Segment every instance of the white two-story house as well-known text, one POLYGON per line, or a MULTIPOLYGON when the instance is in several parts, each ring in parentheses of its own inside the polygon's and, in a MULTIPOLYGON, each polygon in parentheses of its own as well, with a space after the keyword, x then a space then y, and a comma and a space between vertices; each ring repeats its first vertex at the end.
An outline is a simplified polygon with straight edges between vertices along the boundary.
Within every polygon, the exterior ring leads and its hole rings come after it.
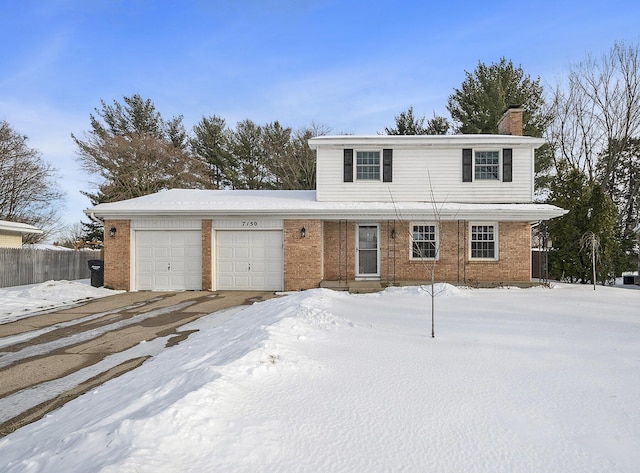
POLYGON ((296 290, 320 287, 348 288, 359 284, 374 287, 419 283, 429 280, 434 270, 436 280, 460 284, 528 284, 531 280, 531 224, 563 215, 565 211, 552 205, 534 203, 534 151, 544 143, 542 139, 522 136, 522 109, 509 109, 501 121, 498 135, 396 136, 324 136, 311 139, 308 145, 317 152, 317 191, 170 190, 130 200, 96 206, 85 213, 105 221, 105 285, 120 290, 296 290))

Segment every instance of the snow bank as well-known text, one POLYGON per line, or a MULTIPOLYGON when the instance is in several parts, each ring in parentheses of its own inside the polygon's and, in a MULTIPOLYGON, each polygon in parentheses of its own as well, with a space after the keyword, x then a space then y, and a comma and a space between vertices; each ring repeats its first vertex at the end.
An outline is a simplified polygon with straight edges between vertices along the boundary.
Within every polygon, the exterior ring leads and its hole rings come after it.
POLYGON ((88 279, 78 281, 48 281, 38 284, 5 288, 0 289, 0 322, 6 322, 23 318, 37 312, 72 304, 79 301, 112 295, 122 291, 115 291, 103 288, 96 288, 91 286, 88 279))

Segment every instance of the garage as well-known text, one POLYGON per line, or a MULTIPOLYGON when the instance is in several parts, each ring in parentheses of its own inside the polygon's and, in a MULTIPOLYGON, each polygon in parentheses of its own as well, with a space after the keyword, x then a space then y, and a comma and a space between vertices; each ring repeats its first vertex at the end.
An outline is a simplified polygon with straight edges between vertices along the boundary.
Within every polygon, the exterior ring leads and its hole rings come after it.
POLYGON ((137 290, 202 290, 202 235, 200 230, 137 230, 135 234, 135 278, 137 290))
POLYGON ((216 232, 216 287, 220 290, 259 290, 278 291, 283 289, 283 232, 279 230, 247 230, 239 231, 225 230, 216 232))

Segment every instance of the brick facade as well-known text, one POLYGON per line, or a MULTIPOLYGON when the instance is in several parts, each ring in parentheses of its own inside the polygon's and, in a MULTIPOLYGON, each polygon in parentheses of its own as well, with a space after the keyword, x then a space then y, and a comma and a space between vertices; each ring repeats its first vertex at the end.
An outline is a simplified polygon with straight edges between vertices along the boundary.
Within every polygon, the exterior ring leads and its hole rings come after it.
POLYGON ((104 283, 105 287, 118 290, 131 290, 130 272, 131 250, 131 241, 130 220, 106 220, 104 224, 105 231, 104 246, 104 283), (116 231, 114 237, 109 235, 111 227, 115 227, 116 231))
POLYGON ((284 220, 284 291, 293 291, 318 287, 323 278, 323 226, 321 220, 284 220), (305 237, 301 236, 301 228, 305 228, 305 237))
MULTIPOLYGON (((530 282, 530 225, 525 222, 502 222, 498 224, 499 232, 498 242, 499 259, 495 261, 474 261, 469 258, 469 222, 442 222, 439 229, 440 241, 439 257, 435 264, 429 260, 414 260, 410 259, 411 245, 410 222, 380 222, 380 280, 388 284, 401 283, 405 281, 426 281, 430 279, 431 272, 434 268, 436 280, 457 283, 495 283, 530 282)), ((326 221, 324 225, 324 274, 326 280, 337 281, 353 281, 356 277, 355 271, 356 237, 357 222, 349 221, 326 221)))
MULTIPOLYGON (((381 282, 392 285, 407 282, 429 281, 432 267, 437 281, 466 284, 529 282, 531 277, 530 226, 525 222, 498 222, 499 259, 495 261, 474 261, 469 259, 469 223, 464 221, 442 222, 439 229, 440 253, 435 265, 429 260, 410 260, 411 242, 410 223, 398 221, 379 221, 380 277, 381 282)), ((285 220, 283 233, 284 255, 284 291, 292 291, 319 287, 321 281, 354 281, 356 277, 356 236, 357 222, 351 221, 285 220), (305 228, 305 236, 301 237, 300 230, 305 228)), ((131 241, 130 220, 107 220, 105 224, 106 233, 104 253, 105 267, 105 286, 114 289, 131 290, 131 241), (115 237, 109 237, 109 230, 112 226, 116 228, 115 237)), ((202 290, 213 290, 212 229, 212 220, 204 219, 202 223, 202 290)))

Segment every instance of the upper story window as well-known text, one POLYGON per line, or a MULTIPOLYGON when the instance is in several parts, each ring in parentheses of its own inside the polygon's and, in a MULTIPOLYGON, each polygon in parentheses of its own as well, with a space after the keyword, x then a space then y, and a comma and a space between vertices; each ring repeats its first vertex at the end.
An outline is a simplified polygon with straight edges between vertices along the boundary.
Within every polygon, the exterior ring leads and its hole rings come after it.
POLYGON ((512 182, 513 178, 513 150, 510 148, 505 148, 501 150, 482 150, 462 149, 462 178, 463 182, 485 181, 493 181, 512 182))
POLYGON ((474 167, 475 171, 474 176, 475 180, 499 180, 499 164, 500 160, 499 151, 495 150, 496 151, 475 151, 475 160, 474 167))
POLYGON ((343 182, 354 182, 354 174, 356 180, 369 181, 373 181, 392 182, 393 166, 393 149, 384 149, 381 151, 356 151, 355 154, 353 149, 344 149, 343 182), (355 164, 354 161, 354 153, 355 155, 355 164))
POLYGON ((497 240, 498 231, 497 224, 470 224, 470 257, 473 259, 485 259, 496 260, 498 259, 497 240))
POLYGON ((357 151, 356 156, 356 180, 380 180, 380 151, 357 151))
POLYGON ((414 223, 411 225, 412 231, 412 248, 411 259, 436 259, 438 254, 438 233, 436 224, 414 223))

